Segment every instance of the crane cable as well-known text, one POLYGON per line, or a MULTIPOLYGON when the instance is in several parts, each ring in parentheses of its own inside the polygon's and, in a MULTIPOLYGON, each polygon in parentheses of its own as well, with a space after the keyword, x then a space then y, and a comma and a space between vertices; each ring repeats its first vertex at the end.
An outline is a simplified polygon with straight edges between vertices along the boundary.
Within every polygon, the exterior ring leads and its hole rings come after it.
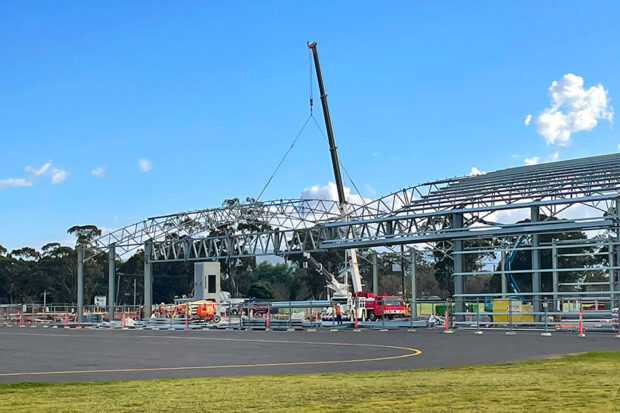
MULTIPOLYGON (((255 202, 258 202, 282 165, 306 127, 311 118, 323 137, 328 141, 328 138, 313 115, 313 68, 312 55, 309 48, 308 50, 309 64, 309 108, 310 112, 308 117, 292 142, 288 149, 283 156, 273 172, 263 187, 259 194, 255 199, 255 202)), ((357 186, 351 177, 348 171, 341 161, 339 159, 339 163, 361 200, 364 201, 363 197, 357 186)))
POLYGON ((261 197, 269 185, 284 162, 286 158, 293 148, 312 117, 310 114, 292 142, 288 149, 283 156, 273 172, 265 184, 257 197, 256 196, 255 202, 258 202, 261 197))

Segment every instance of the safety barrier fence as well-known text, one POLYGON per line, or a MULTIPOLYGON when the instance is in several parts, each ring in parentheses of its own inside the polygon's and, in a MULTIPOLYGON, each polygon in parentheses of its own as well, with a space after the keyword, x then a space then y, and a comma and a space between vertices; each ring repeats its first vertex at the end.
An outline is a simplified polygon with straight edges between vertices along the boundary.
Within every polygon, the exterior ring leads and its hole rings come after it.
POLYGON ((560 331, 575 331, 581 334, 588 332, 603 332, 618 333, 618 308, 613 306, 620 291, 584 291, 577 292, 533 293, 505 294, 465 294, 455 295, 455 299, 461 296, 466 302, 465 311, 451 313, 451 326, 479 330, 488 329, 519 330, 541 330, 545 332, 560 331), (534 310, 540 308, 539 312, 534 310))

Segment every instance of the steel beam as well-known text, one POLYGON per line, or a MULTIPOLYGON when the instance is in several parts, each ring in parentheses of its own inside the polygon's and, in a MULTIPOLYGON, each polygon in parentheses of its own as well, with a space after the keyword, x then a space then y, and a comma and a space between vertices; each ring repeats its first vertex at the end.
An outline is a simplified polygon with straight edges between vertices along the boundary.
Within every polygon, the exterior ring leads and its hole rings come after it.
POLYGON ((416 281, 417 276, 416 265, 417 267, 416 260, 416 252, 415 248, 411 248, 411 254, 410 258, 411 262, 411 309, 410 317, 414 320, 417 316, 417 298, 416 294, 417 290, 416 281))
MULTIPOLYGON (((531 235, 531 246, 534 248, 531 253, 532 277, 532 292, 535 294, 541 292, 541 274, 540 270, 541 266, 540 259, 540 250, 536 249, 539 245, 539 236, 536 232, 531 235)), ((531 221, 532 223, 540 221, 540 213, 538 205, 531 207, 531 221)), ((533 300, 533 311, 539 313, 541 310, 541 306, 540 295, 534 295, 533 300)), ((540 315, 535 315, 536 321, 540 321, 540 315)))
POLYGON ((559 283, 558 260, 558 250, 557 243, 556 239, 552 239, 552 287, 554 307, 555 312, 561 310, 560 306, 560 302, 558 296, 559 289, 558 285, 559 283))
MULTIPOLYGON (((502 297, 506 297, 507 295, 507 282, 506 277, 504 273, 502 273, 501 275, 500 273, 501 285, 501 289, 502 297)), ((505 266, 506 252, 505 251, 501 251, 500 265, 500 269, 504 272, 505 266)))
MULTIPOLYGON (((465 303, 463 297, 459 295, 465 294, 465 283, 464 276, 459 274, 464 271, 464 258, 462 254, 453 254, 454 264, 454 294, 456 295, 455 304, 455 311, 461 313, 465 311, 465 303)), ((452 214, 452 228, 457 229, 463 226, 463 214, 452 214)), ((460 239, 453 239, 453 250, 455 253, 463 250, 463 241, 460 239)), ((457 317, 462 319, 462 316, 457 317)))
POLYGON ((152 249, 152 243, 147 241, 144 245, 144 318, 150 318, 152 311, 152 288, 153 272, 152 249))
POLYGON ((373 250, 372 251, 372 277, 373 293, 376 297, 379 293, 377 292, 379 291, 378 282, 378 271, 377 256, 377 252, 373 250))
POLYGON ((84 297, 84 247, 78 244, 77 249, 77 320, 81 323, 83 319, 84 297))
POLYGON ((108 273, 108 318, 111 323, 114 319, 115 299, 115 286, 116 266, 115 257, 116 259, 115 244, 111 244, 109 248, 108 259, 109 266, 108 273))
MULTIPOLYGON (((609 268, 608 272, 609 282, 609 290, 614 292, 615 288, 615 281, 614 258, 614 250, 613 243, 610 241, 608 244, 608 264, 609 268)), ((610 305, 612 309, 614 307, 615 299, 615 294, 611 293, 610 296, 610 305)))
MULTIPOLYGON (((614 225, 614 230, 616 237, 616 243, 620 242, 620 219, 616 218, 614 225)), ((612 290, 620 290, 620 270, 615 270, 615 286, 612 290)), ((620 197, 617 197, 614 201, 615 214, 617 217, 620 212, 620 197)), ((615 261, 617 265, 620 264, 620 247, 616 246, 615 251, 615 261)), ((620 299, 616 296, 617 299, 615 303, 615 307, 620 307, 620 299)))

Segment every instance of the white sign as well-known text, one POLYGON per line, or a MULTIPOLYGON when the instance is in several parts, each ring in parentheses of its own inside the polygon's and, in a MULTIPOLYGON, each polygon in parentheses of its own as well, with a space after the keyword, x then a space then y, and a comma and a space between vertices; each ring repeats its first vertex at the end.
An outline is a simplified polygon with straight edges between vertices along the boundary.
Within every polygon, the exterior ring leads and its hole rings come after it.
POLYGON ((94 299, 94 304, 95 306, 104 307, 107 305, 107 297, 105 296, 95 296, 94 299))

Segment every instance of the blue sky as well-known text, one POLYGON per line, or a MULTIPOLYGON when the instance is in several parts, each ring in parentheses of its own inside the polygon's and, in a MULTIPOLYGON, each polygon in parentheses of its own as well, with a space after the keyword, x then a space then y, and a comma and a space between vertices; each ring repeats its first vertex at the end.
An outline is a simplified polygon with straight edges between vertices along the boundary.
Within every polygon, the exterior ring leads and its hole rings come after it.
MULTIPOLYGON (((0 140, 0 243, 10 249, 28 245, 39 248, 49 240, 69 241, 64 231, 74 224, 93 224, 112 229, 155 215, 219 205, 224 198, 256 196, 308 115, 308 40, 317 40, 341 160, 367 198, 383 194, 427 180, 469 173, 473 167, 486 171, 524 164, 525 159, 566 159, 618 151, 620 136, 610 119, 620 92, 620 6, 615 2, 236 2, 226 2, 43 2, 0 3, 0 140), (584 99, 604 97, 609 103, 586 109, 599 123, 589 131, 571 123, 569 140, 550 142, 536 130, 538 116, 552 109, 548 88, 569 73, 583 78, 584 99), (139 159, 151 161, 147 172, 140 170, 139 159), (92 170, 104 168, 104 177, 94 176, 92 170), (523 123, 528 113, 533 116, 529 127, 523 123)), ((311 185, 323 186, 333 179, 326 142, 314 128, 307 128, 262 199, 295 198, 311 185)), ((315 85, 316 115, 322 121, 315 85)), ((561 120, 570 119, 566 109, 560 109, 561 120)))

